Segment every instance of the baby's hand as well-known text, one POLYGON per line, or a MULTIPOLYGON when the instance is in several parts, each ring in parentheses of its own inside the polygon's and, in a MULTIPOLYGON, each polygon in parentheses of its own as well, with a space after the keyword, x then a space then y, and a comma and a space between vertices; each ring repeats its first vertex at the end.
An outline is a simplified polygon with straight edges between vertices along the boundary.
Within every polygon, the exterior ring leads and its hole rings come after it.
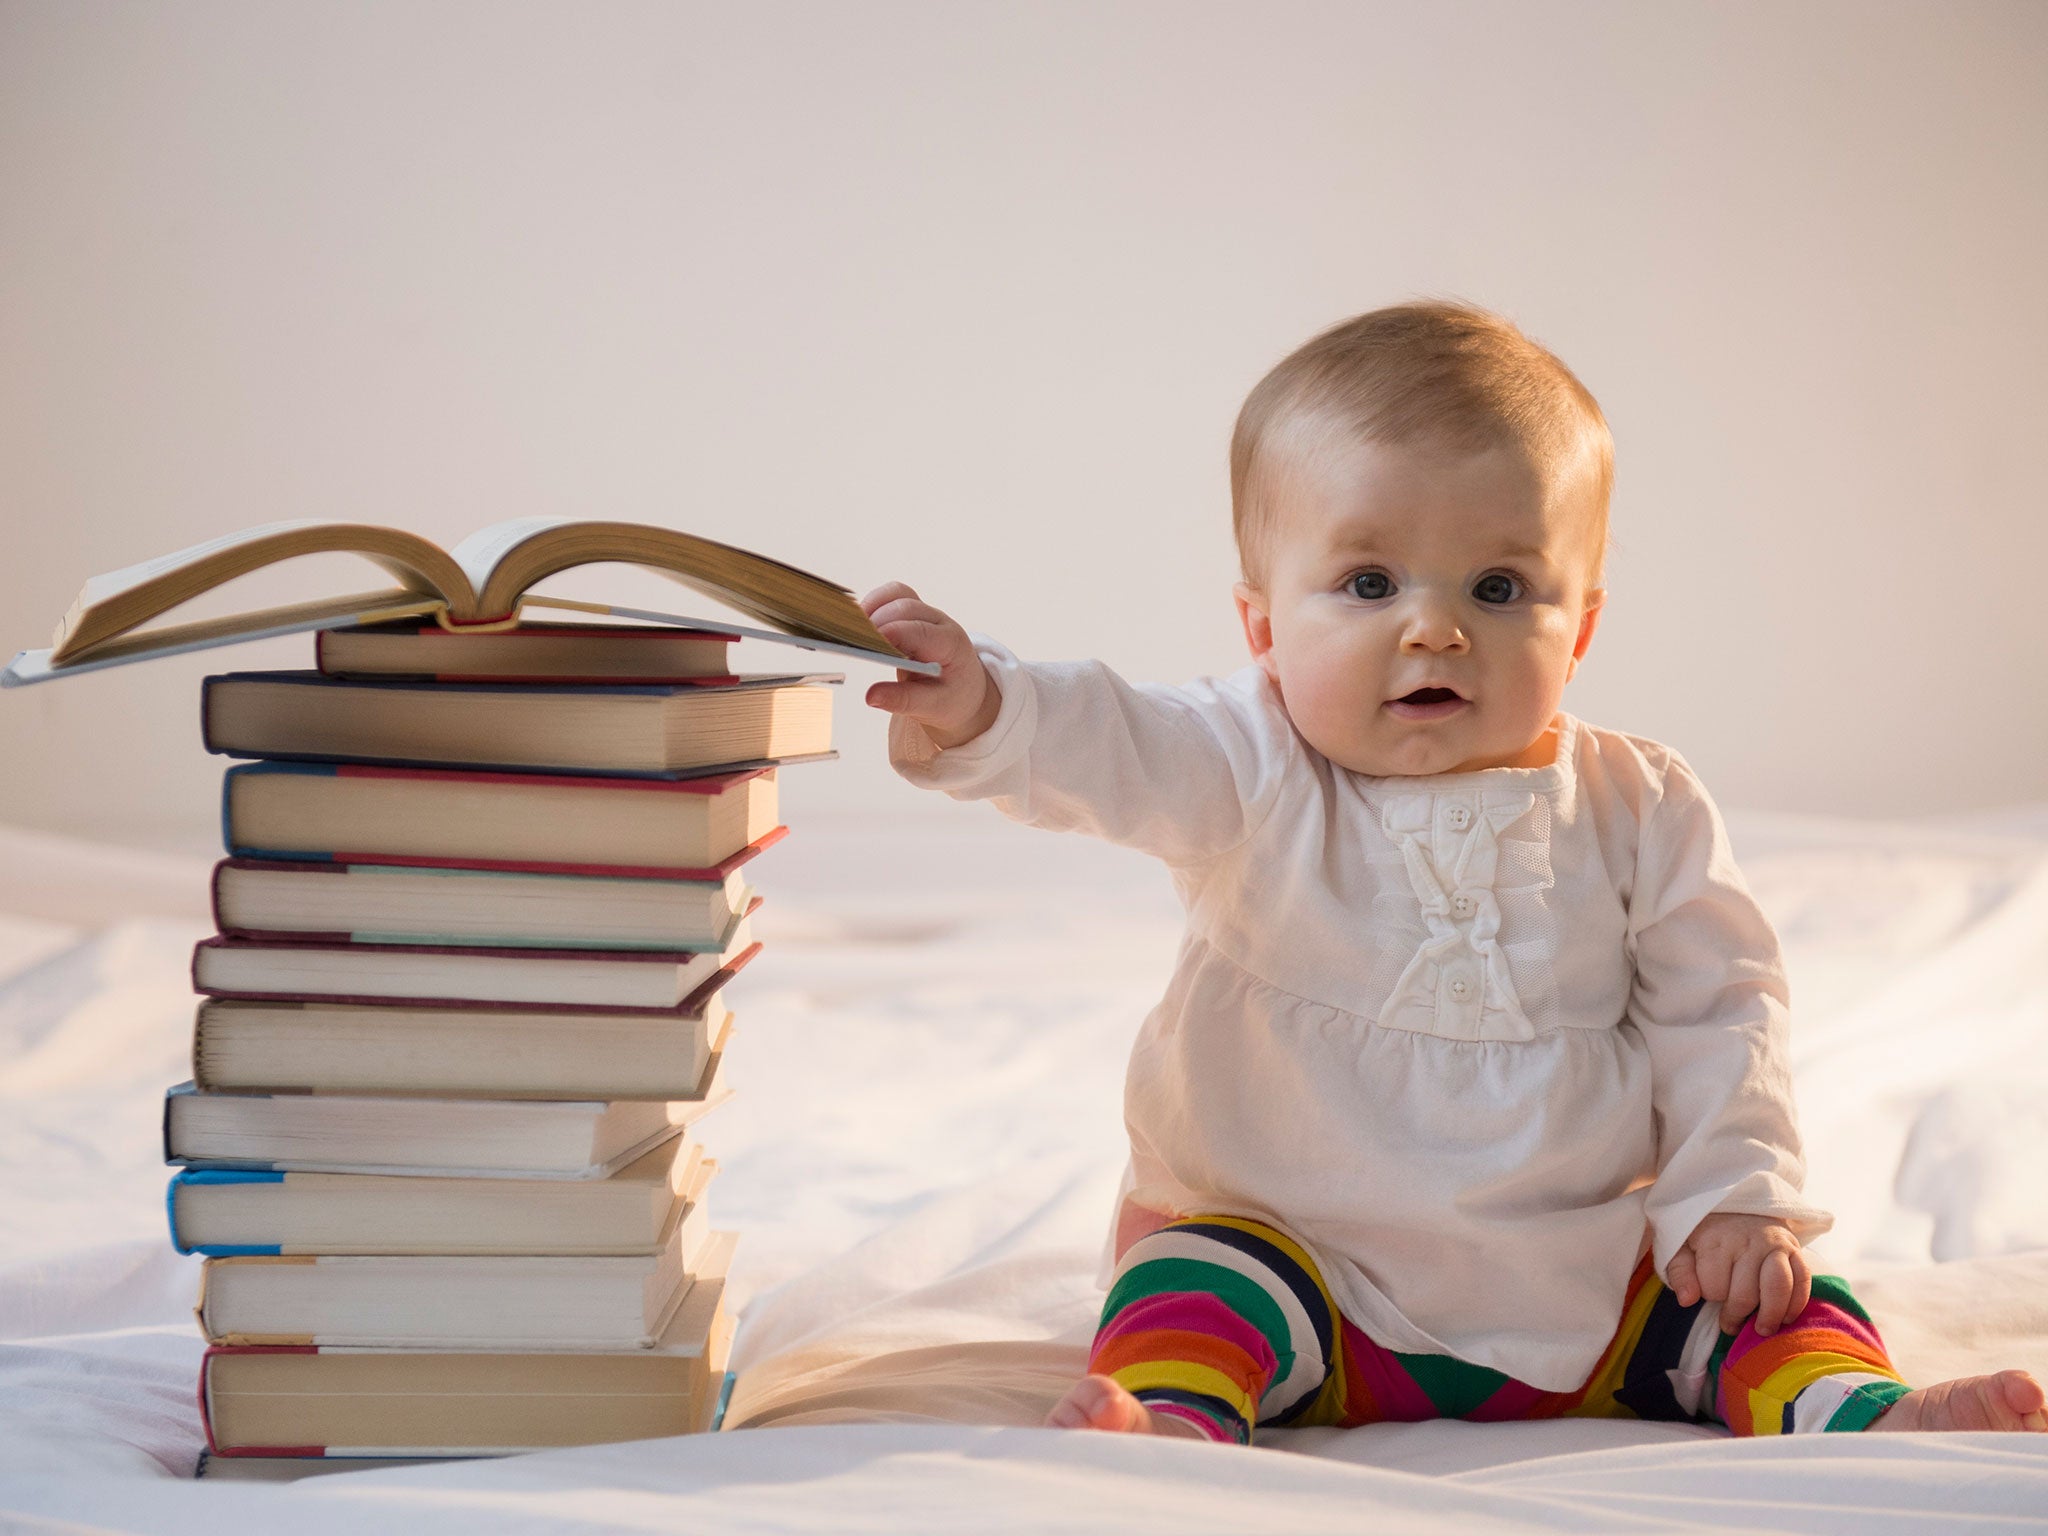
POLYGON ((860 603, 881 633, 909 658, 940 664, 942 675, 933 679, 898 670, 897 681, 872 684, 864 696, 868 705, 915 720, 940 749, 958 747, 981 735, 994 721, 1000 707, 1001 693, 962 626, 919 598, 910 586, 891 582, 866 595, 860 603))
POLYGON ((1768 1216, 1716 1212, 1704 1218, 1667 1265, 1667 1283, 1681 1304, 1689 1306, 1702 1298, 1722 1303, 1720 1323, 1723 1333, 1734 1333, 1753 1311, 1757 1334, 1769 1335, 1804 1310, 1810 1298, 1811 1267, 1797 1238, 1784 1223, 1768 1216))

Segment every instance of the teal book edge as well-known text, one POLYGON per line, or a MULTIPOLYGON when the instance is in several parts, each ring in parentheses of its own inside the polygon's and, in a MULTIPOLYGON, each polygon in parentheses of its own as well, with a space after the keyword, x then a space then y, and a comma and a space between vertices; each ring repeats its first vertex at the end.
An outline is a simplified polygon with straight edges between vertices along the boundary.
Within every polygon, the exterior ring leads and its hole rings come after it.
POLYGON ((282 1253, 281 1245, 233 1245, 225 1244, 187 1245, 179 1231, 177 1219, 177 1197, 180 1187, 244 1183, 283 1183, 287 1175, 280 1172, 248 1169, 187 1168, 176 1173, 169 1182, 166 1195, 167 1216, 171 1239, 175 1251, 181 1254, 198 1254, 209 1257, 247 1256, 276 1256, 282 1253))
POLYGON ((711 1433, 722 1430, 736 1382, 736 1373, 728 1370, 724 1374, 710 1427, 711 1433))

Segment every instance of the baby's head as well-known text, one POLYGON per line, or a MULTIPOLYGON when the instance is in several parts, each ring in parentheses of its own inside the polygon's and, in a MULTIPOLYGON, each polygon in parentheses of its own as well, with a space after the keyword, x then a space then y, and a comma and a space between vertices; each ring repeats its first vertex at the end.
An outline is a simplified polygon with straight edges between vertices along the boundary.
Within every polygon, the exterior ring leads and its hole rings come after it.
POLYGON ((1331 328, 1282 361, 1249 395, 1238 420, 1231 450, 1234 520, 1244 578, 1235 591, 1248 642, 1304 740, 1338 765, 1368 775, 1424 775, 1550 761, 1553 721, 1566 683, 1591 640, 1600 611, 1613 443, 1598 404, 1561 361, 1502 318, 1461 305, 1421 303, 1374 311, 1331 328))

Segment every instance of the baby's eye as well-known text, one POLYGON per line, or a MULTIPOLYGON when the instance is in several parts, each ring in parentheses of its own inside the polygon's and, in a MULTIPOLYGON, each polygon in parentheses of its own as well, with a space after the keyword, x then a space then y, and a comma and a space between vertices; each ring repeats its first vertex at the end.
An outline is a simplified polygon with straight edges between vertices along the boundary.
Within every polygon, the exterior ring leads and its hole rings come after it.
POLYGON ((1481 577, 1473 589, 1473 596, 1480 602, 1490 604, 1504 604, 1512 601, 1521 593, 1521 583, 1508 573, 1494 572, 1481 577))
POLYGON ((1390 578, 1385 572, 1375 570, 1358 573, 1350 579, 1349 585, 1353 595, 1363 600, 1379 600, 1391 595, 1394 589, 1390 578))

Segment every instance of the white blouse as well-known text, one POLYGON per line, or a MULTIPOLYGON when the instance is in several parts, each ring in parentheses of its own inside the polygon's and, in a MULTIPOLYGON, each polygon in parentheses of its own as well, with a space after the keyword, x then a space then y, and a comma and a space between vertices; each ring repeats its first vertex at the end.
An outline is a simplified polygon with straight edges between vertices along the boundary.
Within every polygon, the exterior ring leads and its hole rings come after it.
POLYGON ((1168 862, 1189 921, 1170 983, 1136 1039, 1125 1089, 1131 1159, 1126 1200, 1154 1212, 1252 1215, 1293 1235, 1315 1259, 1342 1314, 1385 1348, 1476 1361, 1543 1390, 1571 1391, 1589 1376, 1619 1322, 1628 1278, 1647 1245, 1660 1272, 1703 1216, 1719 1211, 1771 1214, 1811 1238, 1832 1220, 1805 1201, 1787 1063, 1787 991, 1778 942, 1735 867, 1720 816, 1692 771, 1671 748, 1561 716, 1554 763, 1413 778, 1373 778, 1339 768, 1302 742, 1258 667, 1180 687, 1128 684, 1100 663, 1027 664, 980 635, 975 641, 1003 694, 997 721, 978 739, 942 753, 913 722, 892 719, 891 760, 905 777, 1043 828, 1088 831, 1168 862))

